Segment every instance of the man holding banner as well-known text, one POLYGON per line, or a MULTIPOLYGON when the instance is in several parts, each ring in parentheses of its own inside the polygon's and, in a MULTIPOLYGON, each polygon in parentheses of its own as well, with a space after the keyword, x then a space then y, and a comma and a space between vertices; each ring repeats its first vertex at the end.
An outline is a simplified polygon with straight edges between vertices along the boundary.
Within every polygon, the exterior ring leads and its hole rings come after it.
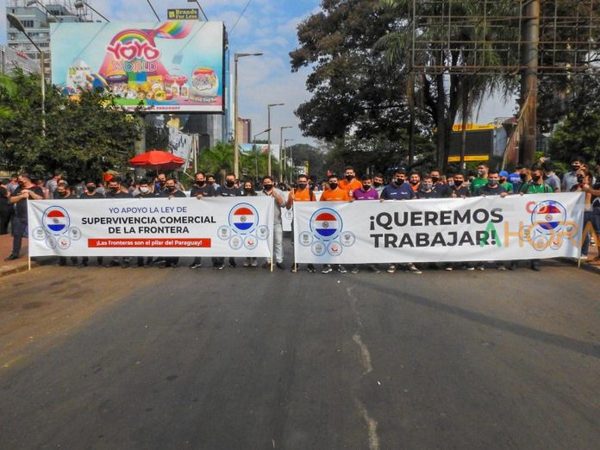
MULTIPOLYGON (((308 176, 304 174, 300 174, 297 178, 297 187, 291 190, 288 196, 288 199, 286 203, 286 207, 288 210, 292 208, 295 201, 296 202, 315 201, 316 199, 313 191, 309 185, 308 176)), ((307 272, 313 273, 316 271, 313 264, 307 264, 307 272)), ((291 271, 293 272, 297 272, 298 266, 294 261, 291 271)), ((292 240, 293 238, 293 221, 292 223, 292 240)))

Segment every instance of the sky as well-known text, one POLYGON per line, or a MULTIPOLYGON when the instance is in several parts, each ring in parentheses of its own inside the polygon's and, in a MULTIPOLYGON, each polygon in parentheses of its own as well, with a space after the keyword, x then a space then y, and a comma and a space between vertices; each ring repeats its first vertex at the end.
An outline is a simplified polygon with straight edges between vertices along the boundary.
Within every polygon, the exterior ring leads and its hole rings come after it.
MULTIPOLYGON (((283 107, 272 108, 272 143, 279 143, 280 126, 293 126, 284 132, 284 138, 293 139, 288 145, 299 143, 317 143, 313 139, 302 136, 298 118, 293 114, 299 105, 310 98, 305 86, 308 69, 291 74, 289 52, 297 47, 296 27, 300 22, 319 10, 320 0, 249 0, 220 0, 199 0, 209 19, 223 21, 228 29, 231 54, 238 52, 263 52, 264 56, 239 59, 239 116, 252 119, 252 133, 256 134, 267 128, 267 103, 286 103, 283 107), (248 3, 245 13, 240 15, 248 3)), ((96 9, 113 21, 155 21, 154 16, 146 0, 86 0, 96 9)), ((509 116, 514 109, 511 102, 505 106, 499 99, 492 99, 482 107, 478 122, 485 123, 499 116, 509 116)), ((151 0, 161 19, 165 19, 167 8, 195 8, 197 4, 182 0, 151 0)), ((0 44, 6 41, 5 14, 0 16, 0 44)), ((0 7, 3 12, 8 0, 0 0, 0 7)))

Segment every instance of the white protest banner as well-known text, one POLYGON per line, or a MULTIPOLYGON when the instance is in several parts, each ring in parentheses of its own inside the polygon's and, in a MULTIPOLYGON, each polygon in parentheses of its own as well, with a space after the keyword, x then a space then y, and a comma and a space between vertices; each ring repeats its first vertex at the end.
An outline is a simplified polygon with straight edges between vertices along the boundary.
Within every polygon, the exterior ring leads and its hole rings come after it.
POLYGON ((351 203, 329 202, 297 202, 294 206, 294 221, 295 257, 297 263, 325 263, 329 264, 488 261, 567 257, 580 258, 581 227, 583 220, 583 195, 579 193, 563 193, 500 197, 485 197, 396 201, 356 201, 351 203))
POLYGON ((274 214, 274 204, 272 198, 252 198, 208 198, 202 199, 176 198, 75 200, 48 200, 28 202, 29 225, 29 256, 166 256, 174 257, 197 256, 271 257, 274 214))

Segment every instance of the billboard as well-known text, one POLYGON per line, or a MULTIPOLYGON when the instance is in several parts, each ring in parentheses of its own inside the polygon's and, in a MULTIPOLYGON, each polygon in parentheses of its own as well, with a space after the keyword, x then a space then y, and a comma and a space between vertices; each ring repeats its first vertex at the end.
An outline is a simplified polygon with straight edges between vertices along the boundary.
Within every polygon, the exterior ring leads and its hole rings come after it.
POLYGON ((136 23, 122 22, 100 23, 51 23, 52 82, 66 94, 75 96, 82 90, 98 89, 110 91, 117 97, 116 103, 132 110, 140 106, 148 112, 203 112, 218 113, 224 110, 224 28, 222 22, 167 21, 160 23, 136 23))

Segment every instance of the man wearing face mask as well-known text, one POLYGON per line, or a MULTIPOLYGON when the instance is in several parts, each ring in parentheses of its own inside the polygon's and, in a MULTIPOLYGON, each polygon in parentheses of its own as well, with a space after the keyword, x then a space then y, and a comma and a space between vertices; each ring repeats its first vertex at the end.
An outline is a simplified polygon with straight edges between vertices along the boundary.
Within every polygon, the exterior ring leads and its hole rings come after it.
POLYGON ((377 192, 380 197, 385 187, 384 184, 384 178, 382 174, 378 174, 373 177, 373 187, 377 192))
POLYGON ((545 183, 543 179, 543 171, 540 165, 534 165, 531 169, 531 180, 527 182, 522 185, 519 192, 522 194, 531 194, 546 193, 550 193, 554 192, 552 188, 545 183))
POLYGON ((430 171, 431 180, 433 184, 433 190, 438 194, 438 198, 446 198, 450 197, 451 193, 450 189, 448 184, 442 181, 440 169, 435 168, 430 171))
MULTIPOLYGON (((235 174, 227 174, 225 178, 225 184, 216 188, 217 196, 228 197, 233 197, 242 196, 241 191, 236 185, 235 174)), ((225 259, 222 257, 214 257, 213 260, 213 267, 220 269, 224 269, 224 263, 225 259)), ((229 257, 229 263, 230 267, 235 268, 237 265, 234 257, 229 257)))
MULTIPOLYGON (((320 201, 339 201, 341 202, 346 201, 350 201, 350 197, 349 192, 345 190, 340 188, 338 182, 338 177, 332 174, 328 178, 328 183, 329 189, 325 190, 322 195, 320 201)), ((330 264, 327 264, 323 266, 321 273, 326 274, 331 272, 334 270, 330 264)), ((338 265, 337 270, 341 273, 346 273, 347 271, 343 265, 338 265)))
MULTIPOLYGON (((362 201, 377 200, 379 199, 379 195, 373 186, 372 178, 368 175, 363 175, 361 178, 362 186, 354 191, 352 196, 351 201, 362 201)), ((351 268, 351 272, 354 274, 359 273, 359 266, 354 264, 351 268)), ((380 272, 378 268, 374 265, 367 265, 373 272, 378 273, 380 272)))
MULTIPOLYGON (((123 199, 132 198, 131 194, 122 190, 121 179, 117 177, 113 177, 108 183, 108 188, 105 197, 115 199, 123 199)), ((120 264, 122 268, 128 268, 130 260, 129 257, 123 257, 121 258, 113 258, 110 262, 105 265, 105 267, 110 267, 115 266, 120 264)))
POLYGON ((10 204, 14 205, 15 211, 12 224, 13 244, 12 253, 4 260, 14 260, 19 258, 22 244, 22 239, 27 237, 28 218, 27 211, 27 204, 28 200, 44 200, 44 193, 42 189, 32 183, 31 178, 28 174, 23 173, 18 176, 17 180, 19 185, 14 191, 9 200, 10 204))
MULTIPOLYGON (((104 199, 106 197, 101 194, 97 188, 97 182, 89 179, 85 184, 85 191, 80 195, 79 199, 84 200, 104 199)), ((79 264, 79 267, 87 267, 89 262, 89 258, 84 256, 79 264)), ((103 257, 97 257, 98 265, 103 265, 103 257)))
MULTIPOLYGON (((159 197, 166 198, 186 198, 185 193, 178 189, 177 186, 178 183, 176 179, 172 178, 168 178, 165 183, 165 188, 159 195, 159 197)), ((179 257, 165 257, 157 262, 157 265, 159 268, 172 267, 176 268, 179 261, 179 257)))
MULTIPOLYGON (((282 192, 274 187, 274 179, 268 175, 263 178, 263 189, 259 195, 264 196, 272 197, 275 205, 274 212, 273 248, 276 265, 277 268, 284 270, 285 268, 283 264, 283 233, 281 209, 286 203, 282 192)), ((263 264, 263 268, 269 268, 271 265, 271 261, 267 261, 263 264)))
POLYGON ((344 190, 348 192, 348 194, 351 198, 353 191, 361 187, 361 182, 356 177, 355 171, 352 166, 345 167, 344 178, 339 181, 339 187, 344 190))
POLYGON ((440 198, 440 193, 434 189, 434 185, 433 180, 431 176, 425 176, 422 181, 419 191, 417 193, 417 199, 421 199, 440 198))
POLYGON ((581 167, 583 162, 582 158, 577 156, 572 158, 570 163, 571 165, 571 171, 564 174, 561 187, 563 192, 570 192, 572 187, 578 184, 577 177, 577 173, 581 167))
POLYGON ((139 182, 138 187, 134 196, 136 198, 155 198, 156 196, 151 190, 151 189, 147 180, 142 178, 139 182))
MULTIPOLYGON (((196 197, 197 199, 201 199, 205 197, 213 197, 217 196, 217 191, 213 185, 209 185, 206 180, 206 176, 204 172, 200 171, 195 174, 195 182, 190 191, 190 197, 196 197)), ((195 257, 193 261, 190 265, 190 269, 199 269, 202 265, 202 261, 201 257, 195 257)))
MULTIPOLYGON (((291 209, 295 201, 296 202, 316 201, 314 193, 310 187, 308 177, 304 173, 297 176, 297 187, 290 191, 286 204, 286 209, 291 209)), ((313 274, 316 270, 313 264, 307 264, 307 271, 313 274)), ((293 265, 291 269, 292 272, 297 272, 298 268, 298 265, 293 265)), ((292 240, 293 238, 293 220, 292 222, 292 240)))
POLYGON ((406 176, 406 172, 402 170, 397 170, 394 175, 393 181, 384 188, 380 196, 380 200, 405 200, 412 199, 416 198, 416 194, 411 188, 408 183, 405 182, 406 176))
MULTIPOLYGON (((72 193, 71 187, 65 182, 59 182, 55 189, 53 197, 57 200, 65 200, 76 199, 78 198, 74 195, 72 193)), ((62 257, 62 255, 59 259, 59 266, 67 266, 67 257, 62 257)), ((76 265, 78 260, 77 257, 71 257, 70 259, 73 265, 76 265)))
POLYGON ((190 197, 202 198, 203 197, 212 197, 217 196, 217 192, 213 185, 209 185, 206 181, 206 177, 205 173, 200 171, 195 174, 195 182, 191 189, 190 193, 190 197))
POLYGON ((499 172, 496 170, 490 170, 487 176, 487 184, 481 187, 476 193, 476 195, 485 196, 497 196, 506 197, 508 194, 506 190, 501 186, 500 181, 499 172))
POLYGON ((463 198, 470 197, 471 193, 469 189, 465 184, 464 179, 464 174, 460 173, 453 174, 453 184, 450 188, 450 192, 451 192, 450 196, 453 198, 457 198, 459 197, 463 198))

